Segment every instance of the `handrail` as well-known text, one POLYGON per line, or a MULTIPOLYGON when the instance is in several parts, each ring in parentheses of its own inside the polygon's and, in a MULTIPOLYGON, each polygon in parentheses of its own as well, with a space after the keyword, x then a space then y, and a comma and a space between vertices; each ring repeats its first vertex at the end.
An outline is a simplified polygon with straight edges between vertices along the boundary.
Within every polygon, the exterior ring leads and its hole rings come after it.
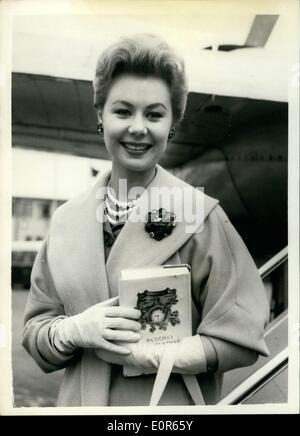
POLYGON ((283 350, 272 359, 250 376, 243 382, 225 397, 221 401, 216 404, 221 405, 231 405, 241 403, 242 400, 249 396, 250 393, 258 387, 262 387, 266 378, 275 372, 278 372, 288 361, 288 347, 283 350))
MULTIPOLYGON (((238 386, 234 389, 219 402, 218 405, 230 405, 240 403, 264 385, 267 379, 270 380, 270 377, 282 369, 284 365, 288 363, 288 347, 287 347, 279 353, 272 359, 252 374, 238 386)), ((262 280, 266 277, 288 259, 288 248, 287 246, 279 252, 262 266, 258 270, 262 280)))
POLYGON ((280 365, 276 368, 270 373, 268 373, 264 380, 258 384, 258 385, 253 388, 252 386, 252 388, 248 395, 245 396, 240 403, 244 404, 245 403, 258 392, 271 382, 274 379, 282 372, 286 369, 288 368, 288 357, 287 359, 283 361, 281 365, 280 365))
POLYGON ((288 256, 288 246, 284 248, 268 261, 261 267, 258 270, 261 277, 263 279, 267 276, 275 269, 278 267, 287 260, 288 256))

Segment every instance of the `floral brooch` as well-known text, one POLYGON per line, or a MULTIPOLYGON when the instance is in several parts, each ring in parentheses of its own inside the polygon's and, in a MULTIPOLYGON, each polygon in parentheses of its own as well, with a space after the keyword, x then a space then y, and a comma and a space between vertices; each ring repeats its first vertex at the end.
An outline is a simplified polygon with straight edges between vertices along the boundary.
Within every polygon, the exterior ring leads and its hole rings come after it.
POLYGON ((163 207, 158 210, 155 209, 150 212, 148 212, 147 216, 147 220, 145 225, 145 229, 149 234, 150 237, 158 241, 162 240, 165 237, 169 236, 172 232, 176 225, 175 220, 175 213, 166 211, 163 207))

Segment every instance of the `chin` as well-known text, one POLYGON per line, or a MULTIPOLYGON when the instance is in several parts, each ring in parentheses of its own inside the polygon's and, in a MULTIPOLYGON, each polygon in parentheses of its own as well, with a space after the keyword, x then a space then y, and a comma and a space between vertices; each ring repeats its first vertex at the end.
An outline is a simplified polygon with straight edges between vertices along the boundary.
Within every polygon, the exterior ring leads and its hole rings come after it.
POLYGON ((141 161, 129 162, 127 161, 126 163, 124 162, 123 166, 128 170, 130 171, 143 172, 149 171, 150 169, 155 167, 156 163, 157 162, 145 162, 141 161))

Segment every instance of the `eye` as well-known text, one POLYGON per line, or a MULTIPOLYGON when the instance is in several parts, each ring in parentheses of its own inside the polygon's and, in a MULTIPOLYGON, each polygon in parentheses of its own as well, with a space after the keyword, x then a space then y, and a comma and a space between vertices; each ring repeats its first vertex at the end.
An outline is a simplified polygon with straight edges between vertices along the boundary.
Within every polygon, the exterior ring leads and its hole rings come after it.
POLYGON ((159 112, 152 111, 148 113, 148 117, 153 120, 157 120, 161 118, 162 118, 163 115, 159 112))
POLYGON ((125 117, 130 116, 130 111, 127 109, 123 109, 119 108, 121 109, 116 109, 114 112, 118 115, 122 117, 125 117))

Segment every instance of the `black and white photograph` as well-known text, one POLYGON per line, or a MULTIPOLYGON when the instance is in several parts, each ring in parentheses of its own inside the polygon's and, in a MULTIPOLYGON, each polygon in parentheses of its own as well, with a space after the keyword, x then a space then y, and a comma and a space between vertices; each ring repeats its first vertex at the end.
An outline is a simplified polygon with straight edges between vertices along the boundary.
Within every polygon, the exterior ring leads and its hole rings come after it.
POLYGON ((30 2, 20 0, 1 3, 1 46, 6 52, 0 62, 1 132, 1 241, 1 329, 0 333, 1 371, 7 374, 1 396, 1 414, 109 414, 190 413, 299 413, 299 26, 299 4, 295 1, 144 1, 30 2))

